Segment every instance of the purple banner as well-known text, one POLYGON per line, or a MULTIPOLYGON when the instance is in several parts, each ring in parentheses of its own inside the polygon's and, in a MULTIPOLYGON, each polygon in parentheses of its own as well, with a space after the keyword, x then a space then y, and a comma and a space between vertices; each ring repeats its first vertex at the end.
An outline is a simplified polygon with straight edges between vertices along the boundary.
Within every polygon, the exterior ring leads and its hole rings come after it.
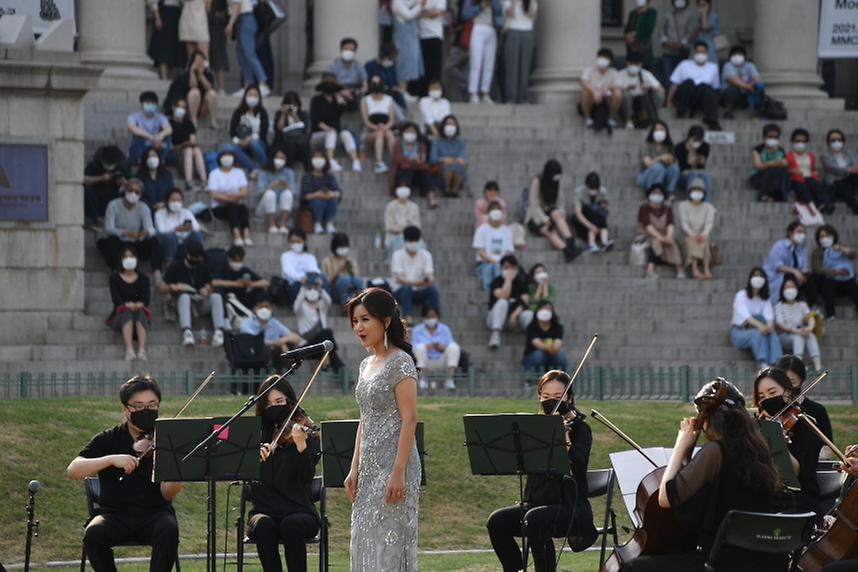
POLYGON ((47 145, 0 144, 0 220, 13 221, 48 221, 48 150, 47 145))

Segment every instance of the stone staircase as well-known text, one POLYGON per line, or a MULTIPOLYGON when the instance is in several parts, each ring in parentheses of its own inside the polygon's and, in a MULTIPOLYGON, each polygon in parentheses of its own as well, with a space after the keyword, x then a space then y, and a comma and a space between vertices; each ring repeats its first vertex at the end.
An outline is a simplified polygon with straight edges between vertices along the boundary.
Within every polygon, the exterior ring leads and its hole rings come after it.
MULTIPOLYGON (((634 185, 639 147, 645 132, 618 130, 610 137, 583 129, 581 120, 569 110, 543 106, 476 106, 453 104, 468 145, 470 194, 457 199, 441 199, 438 210, 427 210, 425 200, 419 197, 424 235, 435 260, 437 283, 441 294, 442 318, 478 367, 493 370, 519 368, 525 337, 520 333, 504 333, 502 346, 496 350, 487 349, 488 333, 484 324, 488 295, 478 287, 471 244, 473 202, 487 179, 497 180, 510 210, 510 220, 517 220, 520 192, 548 158, 557 158, 564 165, 564 187, 568 193, 592 170, 597 170, 611 193, 610 235, 618 242, 612 253, 582 255, 570 265, 541 238, 529 235, 527 249, 516 254, 526 270, 538 261, 546 264, 558 291, 557 310, 566 330, 565 350, 574 364, 595 332, 601 334, 587 365, 634 366, 754 366, 750 353, 729 346, 729 325, 733 295, 744 286, 750 267, 761 264, 773 241, 781 237, 792 216, 788 204, 758 204, 747 182, 751 147, 759 142, 762 123, 745 116, 723 124, 735 137, 735 144, 713 144, 709 168, 713 181, 713 202, 718 210, 713 238, 721 247, 725 262, 710 281, 677 280, 662 269, 661 280, 643 280, 643 269, 628 265, 628 246, 635 233, 637 211, 645 193, 634 185)), ((226 370, 223 350, 209 347, 182 348, 178 326, 164 321, 160 295, 153 293, 153 322, 149 337, 149 362, 124 362, 121 338, 102 324, 112 307, 107 286, 108 273, 88 231, 86 243, 86 312, 52 319, 42 345, 0 348, 0 373, 30 372, 226 370)), ((361 174, 346 170, 337 176, 344 193, 336 226, 348 234, 363 277, 390 276, 383 251, 372 248, 376 229, 383 226, 383 208, 389 200, 386 175, 373 175, 369 158, 361 174)), ((109 140, 127 145, 126 115, 137 107, 136 95, 121 101, 96 99, 87 103, 86 124, 87 157, 109 140)), ((826 322, 821 355, 826 366, 843 366, 858 363, 856 311, 847 300, 839 300, 837 320, 826 322)), ((783 124, 785 142, 791 129, 803 125, 811 130, 811 150, 820 153, 825 132, 835 125, 848 133, 858 132, 858 114, 832 111, 822 104, 821 109, 790 110, 790 120, 783 124)), ((279 274, 279 256, 288 242, 284 235, 268 235, 261 220, 252 223, 254 247, 248 249, 247 264, 264 276, 279 274)), ((347 319, 334 312, 329 317, 343 360, 353 369, 366 354, 349 330, 347 319)), ((858 219, 841 204, 836 213, 825 218, 840 231, 843 244, 858 245, 858 219)), ((224 222, 205 223, 210 232, 205 245, 226 247, 230 242, 224 222)), ((329 253, 329 235, 309 236, 309 248, 320 260, 329 253)), ((204 129, 198 135, 206 150, 225 140, 225 133, 204 129)), ((695 121, 668 119, 674 140, 680 140, 695 121)), ((226 122, 238 98, 223 98, 220 116, 226 122)), ((276 308, 274 313, 290 327, 295 325, 291 309, 276 308)), ((279 105, 279 97, 264 101, 272 116, 279 105)), ((195 323, 195 330, 212 327, 206 318, 195 323)), ((256 197, 251 186, 251 207, 256 197)))

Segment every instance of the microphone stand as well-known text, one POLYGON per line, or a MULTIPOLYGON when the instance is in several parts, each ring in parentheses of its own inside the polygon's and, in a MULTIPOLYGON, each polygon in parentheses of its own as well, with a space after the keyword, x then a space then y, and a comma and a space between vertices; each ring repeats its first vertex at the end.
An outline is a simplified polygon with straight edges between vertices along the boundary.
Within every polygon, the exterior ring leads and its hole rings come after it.
POLYGON ((28 521, 27 522, 27 535, 25 549, 25 555, 24 572, 29 572, 31 553, 32 537, 38 536, 38 531, 39 521, 34 519, 35 495, 35 491, 29 491, 29 501, 26 508, 28 521))

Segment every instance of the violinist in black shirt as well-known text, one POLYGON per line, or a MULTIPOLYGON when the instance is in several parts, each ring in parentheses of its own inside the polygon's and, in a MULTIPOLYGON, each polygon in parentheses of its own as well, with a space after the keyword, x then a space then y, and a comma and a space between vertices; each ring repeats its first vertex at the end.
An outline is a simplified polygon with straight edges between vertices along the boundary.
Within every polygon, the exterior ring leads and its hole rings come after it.
POLYGON ((257 544, 257 550, 264 572, 283 572, 277 544, 283 543, 288 572, 307 572, 306 542, 319 532, 321 521, 312 499, 311 489, 316 467, 321 455, 319 439, 310 435, 297 423, 285 432, 280 445, 270 442, 276 435, 297 401, 295 391, 287 381, 275 375, 269 377, 259 385, 257 396, 273 383, 277 385, 256 403, 256 415, 262 417, 262 435, 260 481, 252 483, 250 495, 253 507, 250 513, 246 535, 257 544))
MULTIPOLYGON (((800 357, 793 355, 783 355, 774 362, 773 367, 783 370, 787 375, 796 393, 801 392, 807 378, 807 369, 800 357)), ((822 404, 811 399, 804 395, 800 401, 801 409, 808 415, 827 438, 833 441, 833 432, 828 412, 822 404)), ((834 453, 825 445, 820 454, 820 459, 833 459, 834 453)))
MULTIPOLYGON (((580 418, 566 425, 566 437, 570 472, 565 475, 528 475, 524 493, 526 532, 537 572, 553 572, 556 568, 553 538, 575 537, 574 551, 581 551, 592 545, 597 537, 591 507, 588 500, 587 471, 592 440, 591 428, 580 418)), ((492 545, 505 572, 517 572, 523 568, 522 554, 515 537, 521 536, 521 506, 513 506, 493 511, 486 524, 492 545)), ((544 374, 536 387, 542 413, 552 413, 558 401, 563 400, 557 412, 565 415, 574 409, 574 396, 571 392, 564 393, 570 379, 564 371, 552 370, 544 374)))

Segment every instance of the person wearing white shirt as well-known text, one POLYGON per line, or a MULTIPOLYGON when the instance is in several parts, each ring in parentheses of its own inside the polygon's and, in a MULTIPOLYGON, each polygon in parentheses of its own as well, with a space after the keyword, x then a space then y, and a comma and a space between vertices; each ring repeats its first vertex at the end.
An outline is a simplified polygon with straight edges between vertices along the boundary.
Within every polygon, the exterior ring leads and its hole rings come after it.
POLYGON ((613 52, 607 48, 602 48, 597 53, 596 64, 585 69, 581 77, 582 92, 579 110, 585 118, 585 127, 596 127, 592 114, 597 106, 602 106, 606 109, 608 118, 607 125, 611 129, 616 127, 615 117, 622 103, 622 90, 619 86, 619 75, 616 69, 610 66, 613 59, 613 52))
POLYGON ((769 296, 769 286, 765 271, 760 267, 754 267, 749 276, 747 286, 736 293, 733 304, 733 313, 731 325, 731 343, 734 347, 742 349, 751 348, 759 369, 765 369, 783 354, 782 348, 774 327, 774 312, 769 296))
POLYGON ((323 274, 313 272, 306 275, 295 298, 293 307, 297 320, 297 328, 302 340, 306 340, 306 344, 302 343, 301 345, 313 345, 329 340, 335 345, 328 358, 328 364, 337 372, 345 366, 336 351, 337 346, 332 330, 328 327, 327 314, 332 303, 332 299, 323 286, 323 274))
POLYGON ((688 115, 689 111, 693 114, 695 110, 700 110, 703 114, 703 120, 711 130, 716 131, 722 130, 718 120, 718 98, 716 93, 720 88, 720 83, 718 65, 708 60, 708 47, 705 42, 699 41, 695 44, 693 59, 681 62, 676 68, 670 77, 671 84, 667 98, 667 107, 677 109, 677 118, 684 118, 688 115))
POLYGON ((451 104, 449 100, 443 96, 443 86, 440 80, 436 79, 431 79, 428 86, 428 95, 419 100, 419 108, 421 115, 421 131, 433 137, 440 137, 440 126, 444 119, 451 114, 451 104))
POLYGON ((401 312, 408 326, 413 324, 413 306, 429 303, 440 311, 440 302, 437 288, 434 283, 434 268, 432 255, 426 250, 420 248, 421 230, 414 226, 407 226, 403 232, 404 247, 393 254, 391 261, 391 269, 393 276, 394 297, 401 308, 401 312))
POLYGON ((513 253, 514 249, 511 232, 508 226, 503 223, 503 211, 499 202, 493 201, 488 205, 488 213, 489 221, 479 226, 475 232, 472 242, 472 246, 476 252, 476 274, 481 280, 483 290, 488 290, 492 281, 501 274, 500 265, 500 259, 504 256, 513 253))
POLYGON ((155 212, 154 222, 161 244, 164 267, 168 267, 174 258, 184 258, 184 245, 189 241, 194 241, 203 244, 204 240, 200 230, 200 226, 193 213, 183 205, 183 194, 179 188, 173 188, 168 193, 166 199, 167 208, 162 208, 155 212))
POLYGON ((212 212, 216 218, 228 220, 234 240, 234 244, 238 246, 253 246, 250 236, 248 208, 242 202, 247 197, 248 185, 246 175, 242 169, 234 167, 235 155, 232 150, 223 150, 218 155, 218 167, 209 174, 208 183, 208 189, 211 199, 212 212))
POLYGON ((443 14, 447 7, 447 0, 426 0, 417 22, 424 68, 424 75, 421 79, 420 94, 426 94, 429 82, 440 77, 442 73, 443 41, 444 36, 443 25, 443 14))
POLYGON ((656 112, 664 106, 665 96, 665 90, 661 84, 650 71, 643 69, 643 55, 637 52, 630 52, 626 59, 627 67, 619 71, 619 84, 622 89, 623 100, 620 115, 626 119, 626 129, 634 129, 633 116, 633 104, 634 98, 646 95, 649 96, 652 107, 656 112))
POLYGON ((306 251, 306 234, 300 228, 292 228, 289 237, 290 249, 282 253, 280 258, 281 268, 281 278, 289 282, 290 299, 295 301, 302 282, 310 272, 320 274, 326 290, 328 288, 327 279, 322 273, 315 256, 306 251))
POLYGON ((537 9, 537 0, 504 0, 504 12, 507 18, 508 28, 503 40, 503 53, 506 78, 506 101, 510 103, 528 103, 528 96, 529 80, 535 46, 533 30, 537 9))

